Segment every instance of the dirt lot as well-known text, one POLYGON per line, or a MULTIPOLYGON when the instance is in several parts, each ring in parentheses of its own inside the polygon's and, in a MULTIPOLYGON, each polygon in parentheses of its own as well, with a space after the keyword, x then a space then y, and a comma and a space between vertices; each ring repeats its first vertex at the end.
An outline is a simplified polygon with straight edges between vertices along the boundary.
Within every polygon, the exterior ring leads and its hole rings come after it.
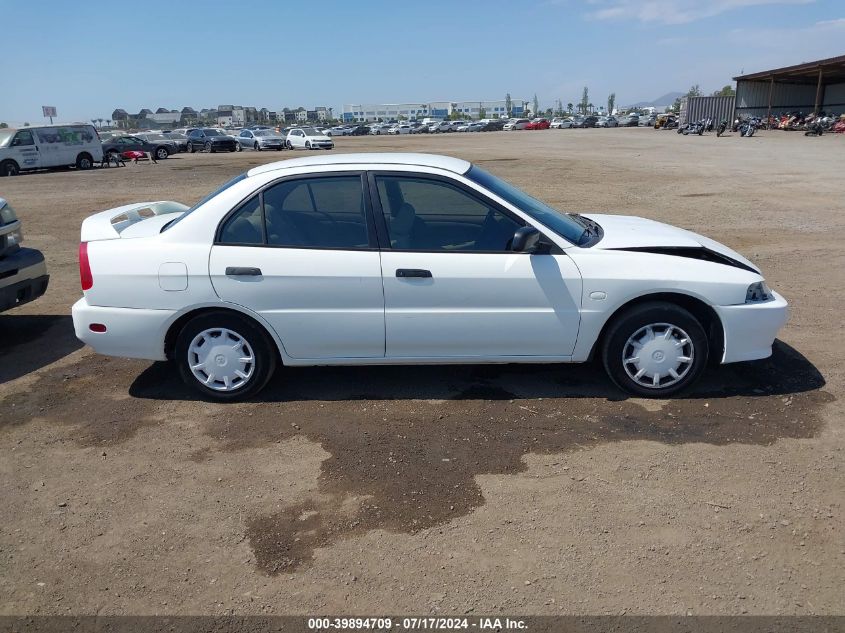
POLYGON ((761 265, 770 284, 790 300, 793 313, 771 360, 711 371, 692 397, 670 401, 633 400, 614 390, 596 367, 317 368, 282 371, 260 402, 216 406, 197 401, 167 365, 95 356, 74 339, 69 307, 80 295, 76 257, 80 222, 95 211, 134 201, 170 198, 192 204, 222 181, 254 165, 290 157, 287 153, 180 155, 157 164, 87 172, 41 173, 0 180, 0 191, 22 215, 27 244, 44 250, 51 275, 50 291, 38 301, 0 316, 0 614, 493 613, 835 614, 845 612, 845 508, 843 382, 845 283, 845 138, 768 132, 749 139, 681 136, 645 128, 337 139, 338 151, 415 150, 450 154, 474 161, 562 209, 642 215, 704 233, 741 251, 761 265))

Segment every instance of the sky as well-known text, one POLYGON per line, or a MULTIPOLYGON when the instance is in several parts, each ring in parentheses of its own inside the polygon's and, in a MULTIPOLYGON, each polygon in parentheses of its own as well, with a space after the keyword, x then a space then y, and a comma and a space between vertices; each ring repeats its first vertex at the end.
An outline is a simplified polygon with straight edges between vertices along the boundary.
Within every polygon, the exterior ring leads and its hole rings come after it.
POLYGON ((142 108, 199 108, 228 104, 269 108, 330 106, 338 116, 344 103, 456 101, 538 97, 542 108, 579 101, 583 86, 589 87, 591 103, 604 104, 613 91, 618 105, 651 100, 671 91, 685 91, 695 83, 707 94, 729 83, 734 75, 845 54, 845 0, 611 0, 429 1, 420 3, 375 0, 302 2, 262 0, 240 3, 229 0, 116 2, 51 0, 0 0, 0 18, 4 55, 0 56, 0 120, 13 124, 42 122, 41 105, 57 106, 59 122, 109 118, 116 107, 135 113, 142 108))

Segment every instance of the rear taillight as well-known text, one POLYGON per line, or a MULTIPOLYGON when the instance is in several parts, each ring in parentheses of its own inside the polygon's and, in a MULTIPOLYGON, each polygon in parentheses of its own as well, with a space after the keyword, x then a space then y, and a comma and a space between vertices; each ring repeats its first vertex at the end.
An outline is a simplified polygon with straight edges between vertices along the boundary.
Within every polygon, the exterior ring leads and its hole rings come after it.
POLYGON ((81 242, 79 248, 79 265, 81 286, 83 291, 89 290, 93 285, 93 279, 88 256, 88 246, 87 242, 81 242))

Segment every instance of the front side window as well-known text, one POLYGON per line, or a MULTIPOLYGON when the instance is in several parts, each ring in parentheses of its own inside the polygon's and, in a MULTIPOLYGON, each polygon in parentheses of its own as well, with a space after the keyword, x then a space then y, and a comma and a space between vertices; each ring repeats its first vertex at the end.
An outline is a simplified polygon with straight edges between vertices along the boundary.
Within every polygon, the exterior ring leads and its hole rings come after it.
POLYGON ((32 131, 28 130, 18 131, 15 136, 12 145, 15 146, 27 146, 34 145, 34 140, 33 136, 32 131))
POLYGON ((376 176, 376 184, 392 249, 407 250, 453 252, 471 251, 502 252, 510 251, 511 243, 515 231, 523 225, 481 199, 470 194, 458 187, 443 181, 409 176, 376 176))

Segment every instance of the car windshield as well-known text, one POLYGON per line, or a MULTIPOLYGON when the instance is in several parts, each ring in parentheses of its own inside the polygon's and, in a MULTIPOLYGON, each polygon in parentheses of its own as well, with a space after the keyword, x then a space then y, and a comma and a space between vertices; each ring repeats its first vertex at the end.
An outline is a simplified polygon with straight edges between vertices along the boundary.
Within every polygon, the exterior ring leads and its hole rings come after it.
POLYGON ((316 136, 321 134, 321 133, 313 128, 305 127, 307 128, 301 128, 305 135, 310 136, 316 136))
POLYGON ((169 132, 164 135, 168 138, 175 138, 182 139, 186 138, 185 134, 180 133, 176 132, 169 132))
POLYGON ((274 136, 275 134, 268 130, 258 130, 253 132, 254 136, 259 137, 265 137, 274 136))
POLYGON ((474 165, 464 176, 494 193, 539 222, 547 226, 572 243, 578 245, 584 243, 589 237, 589 233, 583 224, 579 222, 572 216, 556 210, 527 194, 521 190, 474 165))
POLYGON ((183 213, 182 215, 169 222, 162 227, 161 232, 163 232, 174 226, 201 206, 237 183, 243 180, 247 177, 247 173, 243 173, 228 181, 202 199, 183 213))
POLYGON ((221 131, 213 129, 204 129, 202 130, 206 136, 220 136, 224 135, 221 131))
POLYGON ((16 130, 12 129, 0 129, 0 147, 3 147, 9 144, 10 141, 16 130))
POLYGON ((162 134, 146 134, 142 136, 147 140, 169 140, 162 134))

